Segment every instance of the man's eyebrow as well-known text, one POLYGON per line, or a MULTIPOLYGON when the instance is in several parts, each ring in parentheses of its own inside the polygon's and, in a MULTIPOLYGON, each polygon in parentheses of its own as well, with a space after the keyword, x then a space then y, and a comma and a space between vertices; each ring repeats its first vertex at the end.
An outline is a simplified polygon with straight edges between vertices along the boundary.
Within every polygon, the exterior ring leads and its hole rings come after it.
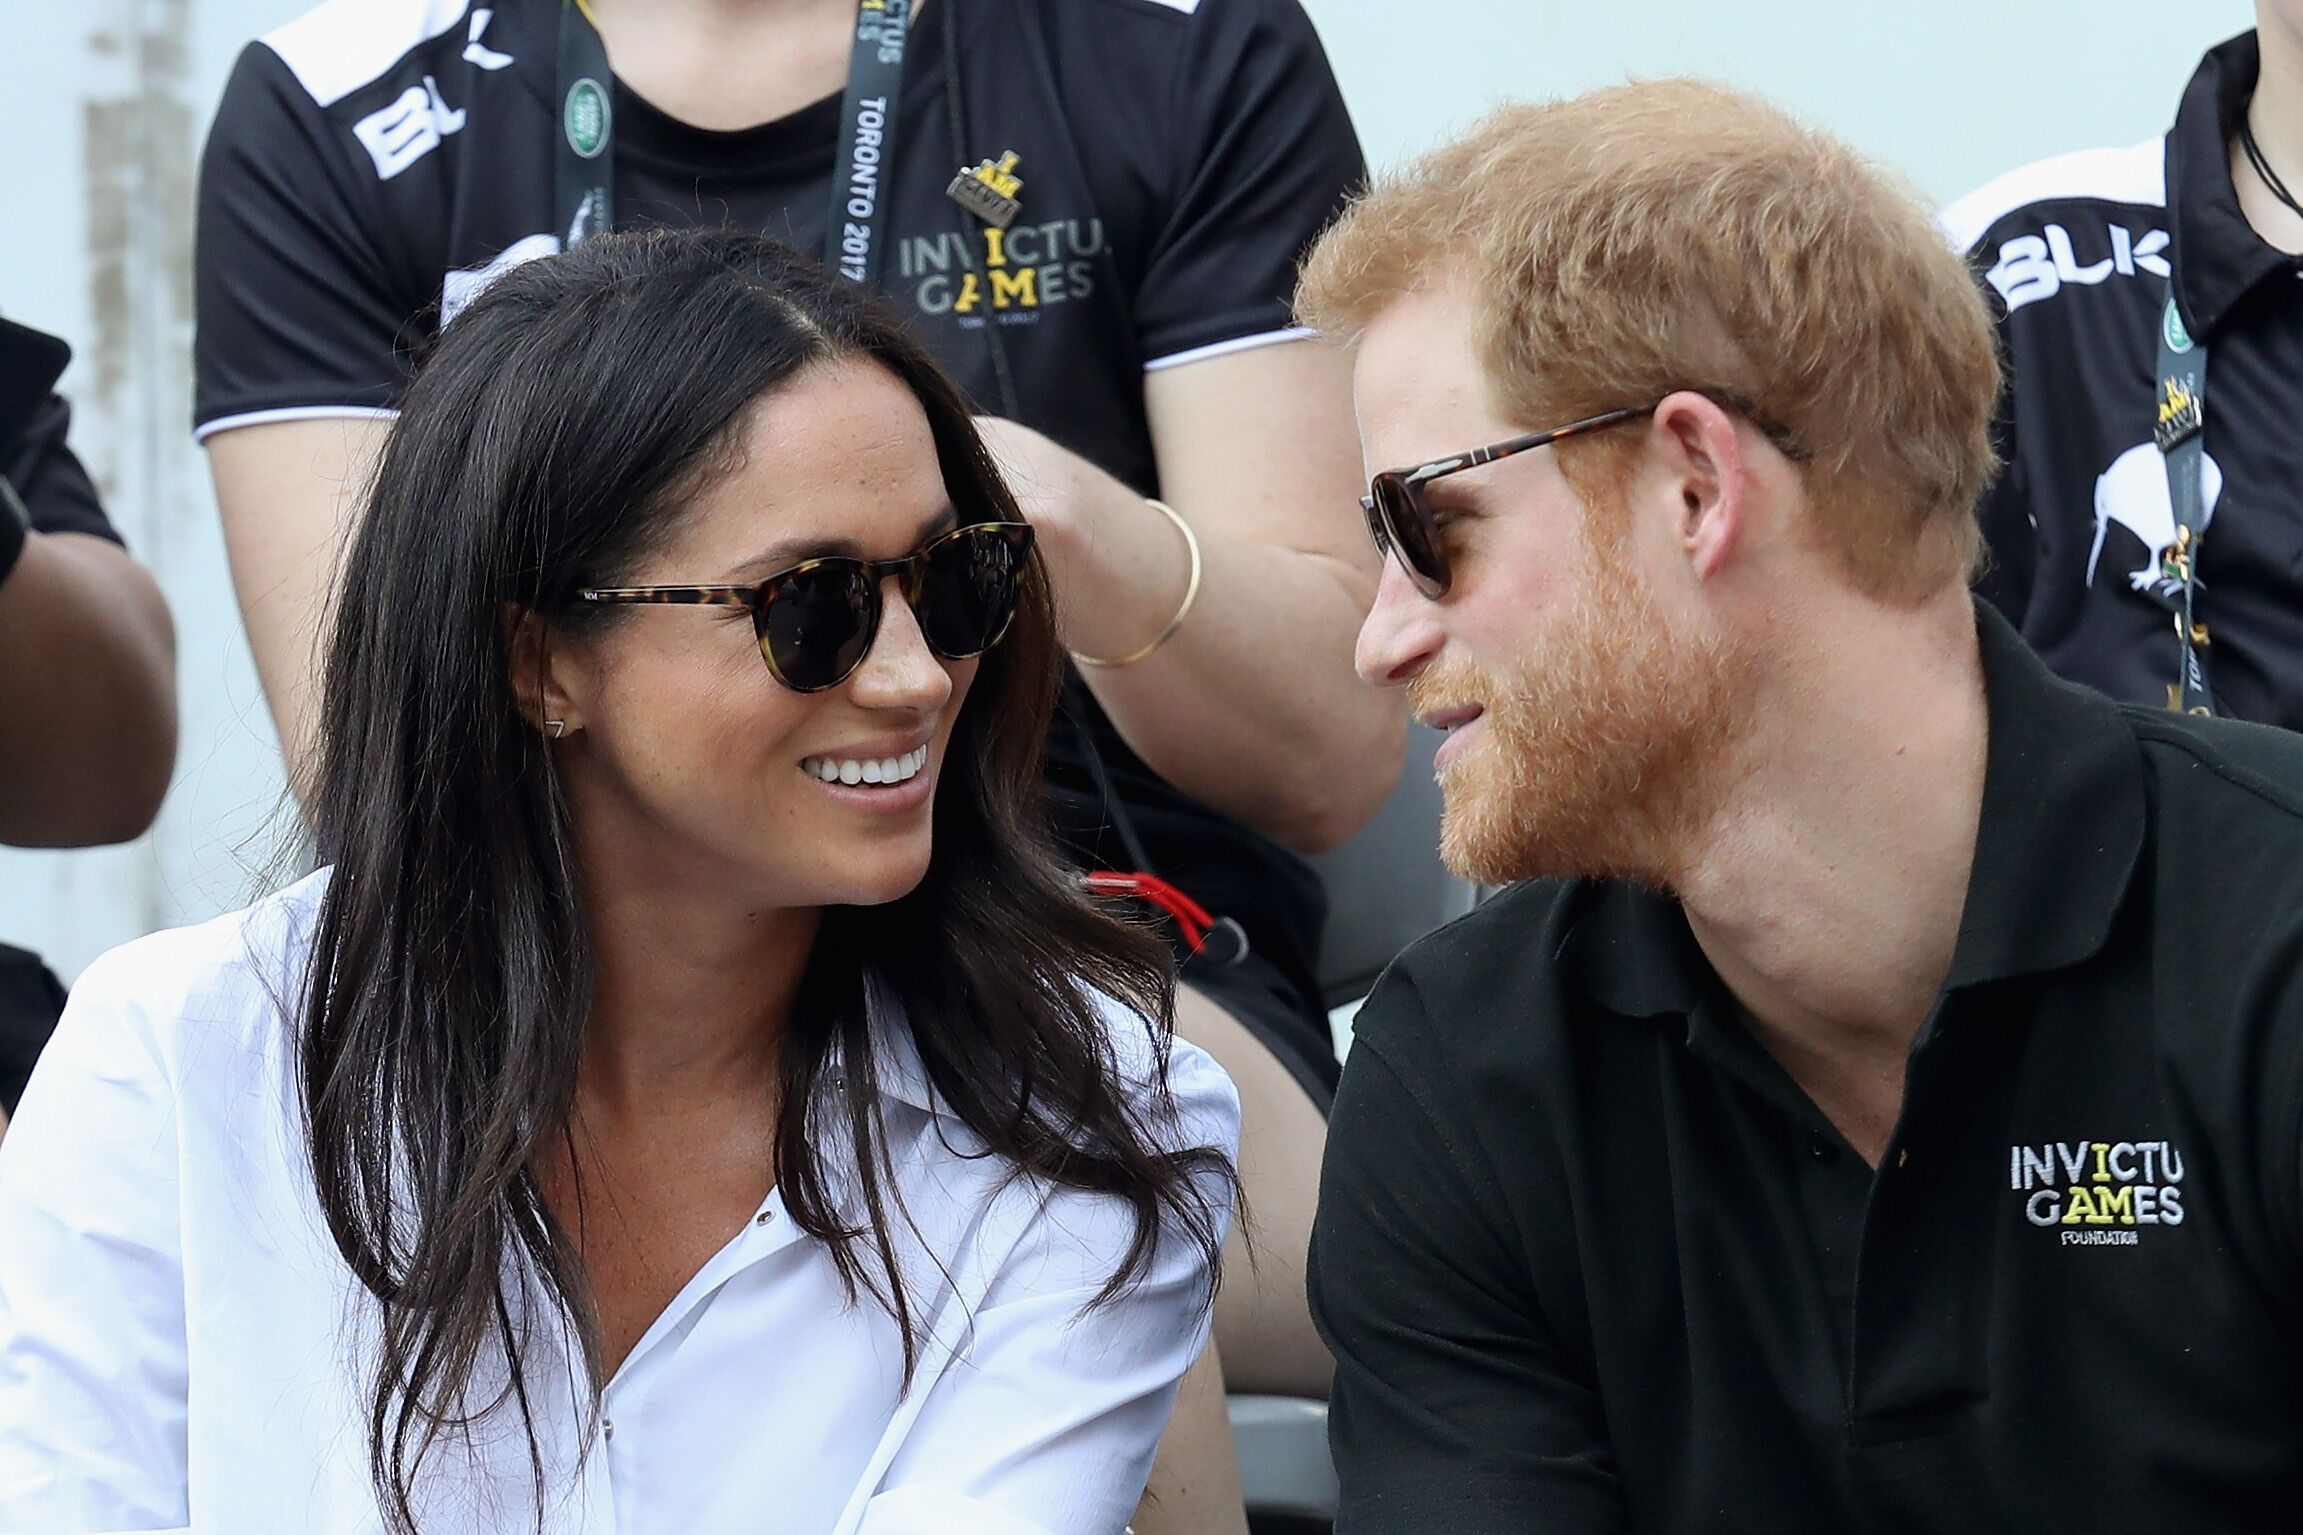
MULTIPOLYGON (((728 584, 744 584, 813 559, 840 556, 861 559, 874 557, 852 536, 797 535, 771 544, 730 571, 727 576, 728 584)), ((959 515, 948 501, 938 511, 923 521, 910 547, 914 549, 956 526, 959 515)))

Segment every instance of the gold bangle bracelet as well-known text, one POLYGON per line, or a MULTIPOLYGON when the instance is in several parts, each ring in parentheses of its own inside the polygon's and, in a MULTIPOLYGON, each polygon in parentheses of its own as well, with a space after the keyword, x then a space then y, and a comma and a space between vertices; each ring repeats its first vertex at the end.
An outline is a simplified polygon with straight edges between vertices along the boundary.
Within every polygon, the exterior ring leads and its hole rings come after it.
POLYGON ((1071 652, 1074 662, 1085 667, 1112 668, 1129 666, 1154 654, 1178 632, 1191 612, 1201 589, 1203 566, 1201 546, 1195 532, 1180 514, 1162 500, 1147 498, 1148 504, 1166 515, 1183 535, 1189 553, 1190 565, 1186 592, 1175 614, 1163 630, 1147 644, 1133 653, 1117 658, 1099 658, 1071 652))

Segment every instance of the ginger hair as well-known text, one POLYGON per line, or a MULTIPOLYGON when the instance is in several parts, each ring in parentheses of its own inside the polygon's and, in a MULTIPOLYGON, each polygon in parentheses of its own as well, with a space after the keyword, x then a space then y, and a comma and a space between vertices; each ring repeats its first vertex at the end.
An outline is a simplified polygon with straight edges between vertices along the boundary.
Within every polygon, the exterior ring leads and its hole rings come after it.
MULTIPOLYGON (((1989 427, 2000 378, 1990 317, 1977 285, 1908 187, 1850 148, 1752 96, 1696 80, 1629 83, 1559 102, 1508 106, 1378 184, 1340 217, 1307 258, 1296 301, 1304 323, 1349 341, 1389 304, 1415 290, 1459 282, 1473 298, 1488 387, 1507 416, 1535 430, 1691 388, 1713 395, 1795 450, 1816 537, 1862 590, 1879 599, 1915 602, 1972 577, 1982 546, 1973 508, 1996 468, 1989 427)), ((1610 505, 1637 437, 1608 431, 1560 445, 1561 468, 1587 504, 1610 505)))

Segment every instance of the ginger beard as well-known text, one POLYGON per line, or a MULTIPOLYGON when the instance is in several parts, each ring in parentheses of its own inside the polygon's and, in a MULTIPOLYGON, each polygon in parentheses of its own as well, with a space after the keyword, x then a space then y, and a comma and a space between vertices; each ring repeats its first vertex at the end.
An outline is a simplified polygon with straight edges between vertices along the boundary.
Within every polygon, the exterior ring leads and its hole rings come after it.
POLYGON ((1481 705, 1478 732, 1443 770, 1442 857, 1462 877, 1483 884, 1562 876, 1628 879, 1665 888, 1730 786, 1734 748, 1747 723, 1748 667, 1733 647, 1674 627, 1612 538, 1584 537, 1582 570, 1573 599, 1536 631, 1522 658, 1499 672, 1462 660, 1433 666, 1413 680, 1409 695, 1418 714, 1465 704, 1481 705))

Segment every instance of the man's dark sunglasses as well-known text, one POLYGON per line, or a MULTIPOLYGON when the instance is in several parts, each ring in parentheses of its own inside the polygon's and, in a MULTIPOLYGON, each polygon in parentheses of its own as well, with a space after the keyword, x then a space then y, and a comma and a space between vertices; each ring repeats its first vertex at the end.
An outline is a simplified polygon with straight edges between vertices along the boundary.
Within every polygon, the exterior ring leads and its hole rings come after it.
MULTIPOLYGON (((1370 533, 1381 555, 1395 555, 1424 597, 1435 600, 1445 596, 1452 584, 1452 571, 1423 489, 1432 481, 1524 452, 1650 415, 1657 405, 1613 409, 1545 431, 1520 436, 1406 469, 1381 471, 1371 478, 1369 494, 1360 499, 1370 533)), ((1805 452, 1789 432, 1766 421, 1739 397, 1716 390, 1693 390, 1743 415, 1790 458, 1804 458, 1805 452)))
POLYGON ((848 556, 827 556, 804 561, 751 585, 659 585, 581 590, 578 599, 588 604, 694 604, 750 608, 761 654, 778 682, 796 692, 811 693, 838 686, 854 672, 871 649, 882 615, 882 583, 892 575, 913 611, 927 646, 945 660, 963 660, 987 653, 1004 635, 1018 606, 1022 577, 1033 547, 1033 528, 1023 523, 991 522, 965 525, 936 538, 905 558, 876 562, 848 556))

